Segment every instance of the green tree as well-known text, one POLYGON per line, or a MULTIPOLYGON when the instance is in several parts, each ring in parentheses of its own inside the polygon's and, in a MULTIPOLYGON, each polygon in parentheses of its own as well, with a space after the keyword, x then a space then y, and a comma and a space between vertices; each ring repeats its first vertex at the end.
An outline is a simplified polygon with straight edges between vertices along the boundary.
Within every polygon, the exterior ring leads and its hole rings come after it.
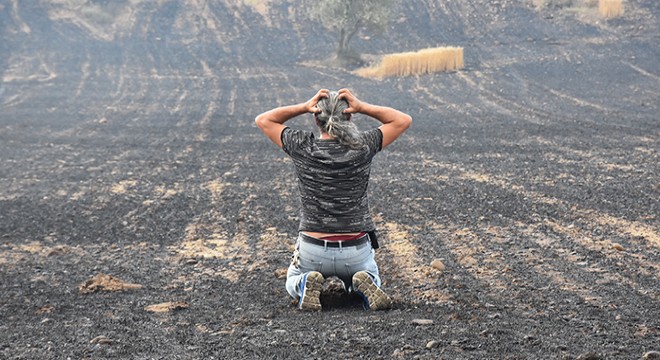
POLYGON ((319 21, 325 28, 332 32, 336 32, 338 36, 338 43, 336 51, 337 59, 343 62, 359 59, 359 56, 350 49, 349 45, 354 36, 360 32, 365 31, 376 34, 381 34, 386 30, 388 25, 392 20, 393 16, 397 11, 399 0, 314 0, 308 2, 310 16, 314 19, 319 21))

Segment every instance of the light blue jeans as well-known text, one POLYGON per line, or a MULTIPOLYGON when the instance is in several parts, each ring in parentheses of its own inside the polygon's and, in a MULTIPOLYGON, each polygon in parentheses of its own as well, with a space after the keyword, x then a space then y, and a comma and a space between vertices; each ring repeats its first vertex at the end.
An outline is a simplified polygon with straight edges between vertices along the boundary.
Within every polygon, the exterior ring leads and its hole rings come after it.
POLYGON ((305 274, 311 271, 318 271, 325 277, 336 276, 344 282, 347 291, 352 291, 352 276, 359 271, 366 271, 372 276, 376 285, 380 287, 381 283, 378 267, 374 258, 375 252, 369 241, 358 246, 340 247, 339 248, 313 244, 302 241, 302 237, 311 237, 300 232, 297 240, 293 258, 287 273, 286 287, 287 291, 293 298, 298 299, 301 295, 299 287, 300 282, 305 274))

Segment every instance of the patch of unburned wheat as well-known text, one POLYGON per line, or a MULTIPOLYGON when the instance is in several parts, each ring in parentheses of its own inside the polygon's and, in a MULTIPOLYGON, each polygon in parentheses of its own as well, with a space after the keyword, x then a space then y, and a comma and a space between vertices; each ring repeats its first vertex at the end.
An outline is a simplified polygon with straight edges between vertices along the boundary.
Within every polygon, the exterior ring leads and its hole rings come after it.
POLYGON ((358 76, 382 79, 386 77, 418 75, 438 72, 451 71, 462 69, 464 65, 464 53, 462 47, 441 47, 435 48, 423 49, 416 52, 410 52, 390 54, 384 56, 379 64, 375 66, 356 70, 355 72, 358 76))
POLYGON ((613 18, 622 16, 624 12, 623 1, 621 0, 598 0, 598 7, 599 13, 602 17, 607 18, 613 18))

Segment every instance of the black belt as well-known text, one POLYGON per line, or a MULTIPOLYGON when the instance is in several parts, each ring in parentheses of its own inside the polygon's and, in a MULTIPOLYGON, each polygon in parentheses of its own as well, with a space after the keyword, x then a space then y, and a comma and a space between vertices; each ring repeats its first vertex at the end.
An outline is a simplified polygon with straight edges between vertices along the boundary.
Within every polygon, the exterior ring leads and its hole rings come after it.
POLYGON ((361 245, 370 242, 368 234, 366 234, 358 239, 350 240, 336 240, 334 241, 318 239, 305 234, 301 234, 301 240, 304 242, 320 246, 337 248, 342 247, 352 247, 361 245))

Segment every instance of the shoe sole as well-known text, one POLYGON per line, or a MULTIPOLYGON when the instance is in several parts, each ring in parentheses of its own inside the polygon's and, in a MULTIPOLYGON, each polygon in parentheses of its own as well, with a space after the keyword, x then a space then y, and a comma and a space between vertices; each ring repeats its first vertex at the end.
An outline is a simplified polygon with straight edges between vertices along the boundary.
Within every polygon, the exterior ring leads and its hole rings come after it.
POLYGON ((305 287, 302 298, 300 302, 299 309, 307 311, 321 311, 320 295, 324 279, 321 273, 317 272, 310 272, 307 276, 305 287))
POLYGON ((383 310, 391 308, 391 300, 387 294, 375 284, 370 276, 365 272, 357 272, 353 278, 353 286, 365 299, 369 309, 372 310, 383 310))

